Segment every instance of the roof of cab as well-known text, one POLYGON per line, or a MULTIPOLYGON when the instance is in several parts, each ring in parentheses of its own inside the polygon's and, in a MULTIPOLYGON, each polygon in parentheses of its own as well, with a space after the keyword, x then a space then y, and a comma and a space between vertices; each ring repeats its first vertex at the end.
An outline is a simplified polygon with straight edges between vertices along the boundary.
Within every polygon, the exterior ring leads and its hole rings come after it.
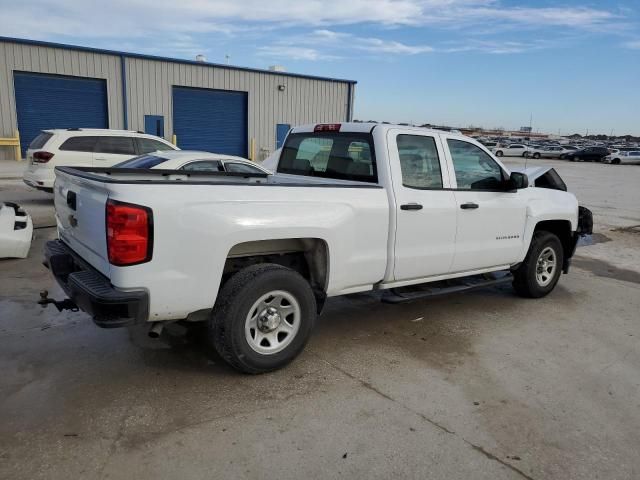
POLYGON ((364 122, 337 122, 333 123, 329 122, 324 122, 322 123, 306 124, 292 128, 291 133, 306 133, 313 132, 318 125, 340 125, 339 132, 368 133, 372 132, 374 128, 388 130, 393 128, 397 128, 405 130, 413 130, 423 132, 443 133, 458 136, 464 136, 459 133, 450 132, 445 130, 441 130, 423 127, 386 123, 364 122))

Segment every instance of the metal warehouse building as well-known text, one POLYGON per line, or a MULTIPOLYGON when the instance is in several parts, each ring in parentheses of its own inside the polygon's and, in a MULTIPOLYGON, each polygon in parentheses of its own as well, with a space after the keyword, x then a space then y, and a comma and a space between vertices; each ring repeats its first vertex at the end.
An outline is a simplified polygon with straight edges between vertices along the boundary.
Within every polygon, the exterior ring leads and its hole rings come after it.
MULTIPOLYGON (((18 131, 22 153, 40 130, 50 128, 103 128, 137 130, 176 140, 179 148, 196 149, 260 159, 278 147, 290 125, 317 122, 337 122, 351 119, 355 81, 301 75, 269 70, 262 70, 34 41, 0 37, 0 137, 13 137, 18 131)), ((0 148, 0 159, 13 158, 11 149, 0 148)))

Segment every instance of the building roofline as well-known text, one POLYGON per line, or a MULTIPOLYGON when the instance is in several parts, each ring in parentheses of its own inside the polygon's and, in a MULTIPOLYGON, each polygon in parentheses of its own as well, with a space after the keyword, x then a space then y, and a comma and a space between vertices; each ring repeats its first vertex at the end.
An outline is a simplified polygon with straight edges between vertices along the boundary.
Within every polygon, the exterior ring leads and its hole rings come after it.
POLYGON ((351 84, 356 84, 358 81, 352 80, 335 78, 276 71, 254 68, 229 65, 207 62, 201 62, 193 60, 180 59, 160 56, 119 51, 51 42, 46 41, 0 36, 0 42, 14 43, 18 44, 62 49, 118 56, 123 57, 184 64, 211 67, 225 69, 290 77, 316 80, 329 81, 351 84))

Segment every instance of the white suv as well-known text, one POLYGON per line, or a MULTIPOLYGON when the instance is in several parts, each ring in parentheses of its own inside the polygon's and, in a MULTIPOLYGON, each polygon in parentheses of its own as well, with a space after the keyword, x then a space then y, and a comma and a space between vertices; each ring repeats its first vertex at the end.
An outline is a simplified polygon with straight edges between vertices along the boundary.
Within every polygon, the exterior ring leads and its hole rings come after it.
POLYGON ((26 155, 29 165, 23 176, 23 181, 31 187, 45 191, 52 192, 55 177, 54 168, 58 166, 67 166, 108 167, 137 156, 155 151, 178 150, 176 146, 161 138, 152 135, 131 131, 100 129, 53 129, 42 131, 30 144, 26 155))

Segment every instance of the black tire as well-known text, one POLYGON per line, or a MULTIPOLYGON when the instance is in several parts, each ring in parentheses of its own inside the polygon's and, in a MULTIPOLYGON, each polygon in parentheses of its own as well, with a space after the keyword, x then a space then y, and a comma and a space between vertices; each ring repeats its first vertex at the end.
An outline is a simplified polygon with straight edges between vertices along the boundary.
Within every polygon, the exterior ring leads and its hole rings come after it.
POLYGON ((540 153, 537 153, 537 152, 533 154, 533 158, 535 159, 539 159, 541 157, 540 153))
POLYGON ((496 157, 501 157, 503 156, 503 152, 501 150, 497 150, 495 153, 496 157))
POLYGON ((316 319, 316 300, 308 281, 296 271, 274 264, 260 264, 248 267, 233 275, 224 285, 219 293, 209 321, 208 337, 219 355, 234 368, 245 373, 256 374, 276 370, 291 362, 303 349, 309 338, 316 319), (298 303, 300 310, 299 327, 292 340, 283 350, 270 354, 259 353, 251 347, 245 335, 245 323, 250 310, 257 300, 274 290, 284 291, 293 296, 298 303))
POLYGON ((529 156, 529 152, 523 152, 521 156, 524 158, 527 158, 529 156))
POLYGON ((518 295, 529 298, 539 298, 547 295, 553 290, 558 281, 562 271, 564 253, 562 245, 558 237, 552 233, 545 231, 538 231, 534 233, 527 255, 524 260, 520 265, 513 273, 514 277, 513 286, 518 295), (538 261, 543 252, 548 251, 550 248, 553 252, 555 260, 555 269, 549 279, 548 283, 539 281, 537 273, 538 261))
POLYGON ((621 163, 620 159, 616 158, 611 161, 611 163, 615 165, 619 165, 621 163))

